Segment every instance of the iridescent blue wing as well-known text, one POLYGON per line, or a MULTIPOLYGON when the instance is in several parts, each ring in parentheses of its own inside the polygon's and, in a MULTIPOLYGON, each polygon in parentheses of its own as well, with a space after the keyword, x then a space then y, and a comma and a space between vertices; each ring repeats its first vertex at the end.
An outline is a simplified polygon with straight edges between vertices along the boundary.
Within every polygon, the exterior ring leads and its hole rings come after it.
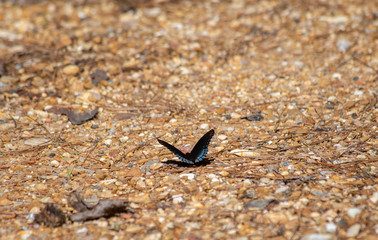
POLYGON ((185 154, 178 149, 172 145, 162 140, 158 139, 158 142, 164 146, 168 149, 182 161, 185 163, 190 164, 194 164, 194 162, 187 158, 189 154, 185 154))
POLYGON ((188 159, 195 163, 197 163, 203 160, 205 157, 208 151, 208 147, 211 140, 214 134, 214 130, 213 129, 209 131, 196 143, 196 144, 190 154, 188 154, 188 159))

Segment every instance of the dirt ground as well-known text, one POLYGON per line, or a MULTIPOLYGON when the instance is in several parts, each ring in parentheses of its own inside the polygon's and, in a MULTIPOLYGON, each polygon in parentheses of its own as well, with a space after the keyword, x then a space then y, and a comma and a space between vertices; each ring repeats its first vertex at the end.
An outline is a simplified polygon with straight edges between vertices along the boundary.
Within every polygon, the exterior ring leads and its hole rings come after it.
MULTIPOLYGON (((264 1, 252 0, 187 0, 99 1, 89 0, 55 1, 0 1, 0 239, 282 239, 323 240, 334 239, 378 239, 377 89, 378 83, 378 2, 361 0, 350 1, 300 0, 264 1), (189 152, 199 139, 212 129, 216 131, 209 144, 206 158, 195 164, 184 164, 156 140, 160 139, 189 152), (109 202, 111 207, 92 219, 77 218, 86 211, 90 214, 109 202)), ((204 151, 211 132, 199 144, 204 151)))

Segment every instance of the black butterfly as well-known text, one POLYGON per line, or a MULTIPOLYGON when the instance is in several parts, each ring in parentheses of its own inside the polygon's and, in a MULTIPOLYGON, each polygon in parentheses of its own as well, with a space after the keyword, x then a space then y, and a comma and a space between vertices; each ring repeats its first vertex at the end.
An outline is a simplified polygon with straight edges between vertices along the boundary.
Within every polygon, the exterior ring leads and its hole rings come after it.
POLYGON ((185 163, 190 164, 195 164, 201 162, 205 157, 208 151, 208 147, 211 140, 214 134, 214 130, 213 129, 209 131, 196 143, 196 144, 190 153, 184 153, 172 145, 162 140, 158 139, 158 142, 167 148, 181 160, 185 163))

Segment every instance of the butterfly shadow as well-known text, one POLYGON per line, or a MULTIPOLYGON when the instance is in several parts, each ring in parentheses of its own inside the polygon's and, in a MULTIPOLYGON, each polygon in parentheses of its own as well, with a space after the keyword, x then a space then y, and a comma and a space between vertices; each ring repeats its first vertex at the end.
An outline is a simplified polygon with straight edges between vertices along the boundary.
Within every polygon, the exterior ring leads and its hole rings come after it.
POLYGON ((163 163, 170 166, 181 167, 197 167, 209 165, 209 164, 216 159, 212 158, 205 158, 200 161, 200 162, 192 164, 187 163, 177 160, 170 160, 166 161, 161 163, 163 163))

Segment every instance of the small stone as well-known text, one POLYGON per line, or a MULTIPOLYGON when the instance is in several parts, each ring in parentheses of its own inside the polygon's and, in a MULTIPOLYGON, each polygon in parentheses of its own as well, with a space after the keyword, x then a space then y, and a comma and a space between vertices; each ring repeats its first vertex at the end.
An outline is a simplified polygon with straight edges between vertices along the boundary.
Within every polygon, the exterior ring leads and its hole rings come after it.
POLYGON ((245 157, 256 157, 260 156, 260 154, 256 152, 250 150, 240 149, 235 149, 230 152, 230 153, 236 155, 236 156, 245 157))
POLYGON ((145 230, 144 227, 140 226, 141 225, 131 224, 133 225, 128 225, 126 229, 126 232, 131 233, 139 233, 145 230))
POLYGON ((125 143, 129 138, 128 136, 124 136, 119 139, 119 140, 121 143, 125 143))
POLYGON ((76 229, 76 233, 80 233, 78 234, 83 233, 87 233, 88 231, 88 229, 84 227, 85 228, 81 228, 77 230, 76 229))
POLYGON ((334 233, 336 232, 337 228, 336 224, 332 223, 334 222, 328 222, 330 223, 326 223, 325 227, 327 232, 334 233))
POLYGON ((104 142, 105 145, 110 146, 112 144, 112 140, 110 139, 106 139, 104 142))
POLYGON ((44 191, 48 189, 48 188, 45 184, 39 183, 41 184, 36 184, 35 186, 35 190, 36 189, 39 191, 44 191))
POLYGON ((285 192, 290 189, 289 188, 288 186, 283 186, 279 188, 275 191, 275 194, 279 194, 280 193, 285 192))
POLYGON ((247 209, 256 208, 263 209, 267 206, 273 201, 274 201, 273 199, 269 199, 267 200, 257 200, 251 201, 247 203, 246 202, 245 208, 247 209))
POLYGON ((40 212, 42 210, 38 207, 34 207, 28 212, 35 214, 40 212))
POLYGON ((344 52, 346 51, 351 47, 352 43, 348 40, 344 38, 339 38, 341 39, 338 39, 336 44, 339 51, 344 52))
POLYGON ((332 235, 328 234, 320 234, 314 233, 316 234, 309 234, 302 237, 301 240, 332 240, 334 239, 332 235))
POLYGON ((196 175, 192 173, 187 173, 189 174, 180 174, 179 176, 180 178, 187 177, 189 181, 190 180, 191 181, 195 179, 196 175))
POLYGON ((155 163, 150 166, 149 168, 153 170, 156 170, 164 166, 164 164, 159 162, 160 163, 155 163))
POLYGON ((200 109, 199 113, 202 115, 207 113, 208 112, 204 109, 200 109))
POLYGON ((181 195, 176 195, 172 196, 172 198, 174 200, 172 200, 174 204, 176 204, 184 202, 184 200, 181 195))
POLYGON ((79 67, 75 65, 69 65, 63 68, 63 73, 67 75, 72 76, 78 73, 79 71, 79 67))
POLYGON ((349 237, 355 237, 359 234, 361 227, 361 225, 359 224, 355 224, 351 226, 347 231, 346 236, 349 237))
POLYGON ((28 139, 24 141, 24 144, 27 145, 32 146, 36 146, 46 143, 50 141, 50 139, 42 138, 30 138, 32 139, 28 139))
POLYGON ((375 204, 378 202, 378 192, 374 192, 373 195, 368 199, 375 204))
POLYGON ((52 166, 55 167, 59 167, 60 163, 58 161, 54 160, 52 160, 51 163, 52 166))
POLYGON ((348 212, 348 216, 351 216, 349 217, 354 218, 361 213, 361 210, 358 208, 350 208, 352 209, 348 209, 347 214, 348 212))
POLYGON ((44 119, 48 117, 48 112, 40 110, 34 110, 35 114, 39 117, 44 119))
POLYGON ((146 203, 150 202, 150 196, 148 194, 144 193, 141 193, 133 196, 129 196, 129 198, 128 198, 130 202, 139 203, 146 203))
POLYGON ((227 136, 222 134, 220 135, 218 135, 218 139, 221 140, 222 140, 222 141, 227 139, 227 136))
POLYGON ((40 201, 42 203, 48 203, 52 201, 51 197, 43 197, 45 198, 41 198, 40 201))
POLYGON ((200 129, 207 130, 209 129, 209 124, 201 124, 200 127, 200 129))
POLYGON ((236 119, 240 119, 241 117, 241 115, 236 113, 231 113, 231 118, 236 119))
POLYGON ((316 196, 328 197, 330 195, 326 193, 324 193, 320 191, 314 190, 316 191, 312 191, 311 193, 316 196))
POLYGON ((20 237, 19 239, 25 240, 30 238, 31 235, 32 237, 33 232, 32 230, 29 230, 25 231, 21 231, 16 234, 20 237))

